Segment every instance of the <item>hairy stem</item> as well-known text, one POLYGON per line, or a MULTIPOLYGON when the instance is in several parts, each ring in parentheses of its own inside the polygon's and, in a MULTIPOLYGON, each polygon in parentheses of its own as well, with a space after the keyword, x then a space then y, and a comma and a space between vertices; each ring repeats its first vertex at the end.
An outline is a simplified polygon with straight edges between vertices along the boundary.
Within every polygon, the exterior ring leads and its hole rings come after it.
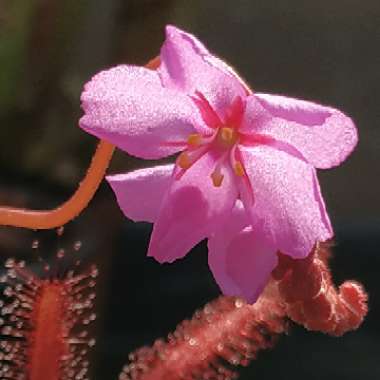
POLYGON ((271 282, 259 299, 254 305, 248 305, 243 300, 232 297, 220 297, 195 313, 192 319, 183 321, 173 333, 169 334, 167 340, 157 340, 152 347, 143 347, 129 356, 131 361, 123 370, 118 379, 123 380, 175 380, 179 379, 186 380, 200 379, 217 380, 228 380, 236 378, 237 374, 232 370, 232 366, 242 365, 247 366, 251 360, 255 359, 259 351, 272 347, 277 336, 285 331, 287 327, 285 309, 278 296, 276 282, 271 282))
POLYGON ((310 330, 319 331, 335 336, 340 336, 359 327, 363 321, 368 311, 367 300, 367 295, 362 285, 352 280, 346 281, 337 288, 334 283, 328 264, 328 259, 331 253, 327 244, 321 242, 307 258, 300 260, 293 260, 286 256, 280 254, 280 262, 273 275, 278 281, 279 293, 286 305, 286 311, 290 319, 310 330))
POLYGON ((221 297, 205 306, 203 310, 196 312, 192 319, 183 321, 173 333, 168 336, 167 340, 157 340, 152 347, 143 347, 129 355, 130 363, 124 367, 118 380, 192 380, 196 379, 219 380, 228 380, 236 378, 236 372, 231 370, 231 365, 247 365, 261 350, 271 347, 275 337, 286 331, 288 319, 302 325, 307 329, 326 333, 335 336, 339 336, 360 326, 367 312, 367 296, 362 286, 354 281, 346 281, 337 289, 334 284, 328 264, 329 248, 326 243, 320 243, 306 259, 295 260, 279 253, 279 264, 272 274, 272 278, 263 293, 255 304, 249 305, 240 299, 231 297, 221 297))

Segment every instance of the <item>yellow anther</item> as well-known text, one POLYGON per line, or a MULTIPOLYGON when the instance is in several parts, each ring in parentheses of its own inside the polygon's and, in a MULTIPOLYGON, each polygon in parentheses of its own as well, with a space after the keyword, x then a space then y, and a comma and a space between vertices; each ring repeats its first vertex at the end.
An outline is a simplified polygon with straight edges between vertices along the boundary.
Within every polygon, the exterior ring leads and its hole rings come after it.
POLYGON ((215 171, 211 174, 211 178, 214 186, 216 187, 220 187, 222 184, 224 177, 220 172, 221 171, 215 171))
POLYGON ((178 160, 178 164, 182 169, 186 169, 185 170, 190 168, 192 164, 192 162, 187 152, 183 152, 179 155, 178 160))
POLYGON ((237 176, 244 176, 245 172, 244 173, 244 168, 241 162, 240 161, 236 161, 234 165, 234 171, 237 176))
POLYGON ((187 141, 188 145, 193 146, 197 146, 201 145, 202 141, 202 138, 200 134, 190 134, 187 141))

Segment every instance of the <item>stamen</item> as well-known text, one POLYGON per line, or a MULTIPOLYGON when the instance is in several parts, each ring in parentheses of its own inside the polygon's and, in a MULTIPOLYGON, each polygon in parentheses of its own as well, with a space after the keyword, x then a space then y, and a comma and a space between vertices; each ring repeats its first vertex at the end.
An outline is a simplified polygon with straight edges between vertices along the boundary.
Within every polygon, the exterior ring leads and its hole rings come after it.
POLYGON ((217 160, 215 164, 214 169, 210 176, 215 187, 221 187, 222 184, 224 179, 224 175, 222 173, 222 169, 224 165, 225 161, 228 156, 228 152, 226 152, 220 156, 217 160))
POLYGON ((192 160, 190 158, 189 154, 185 151, 180 154, 178 158, 178 164, 182 169, 186 170, 190 168, 192 164, 192 160))
POLYGON ((203 144, 203 141, 201 146, 193 150, 188 150, 184 151, 178 156, 177 163, 180 168, 184 170, 188 169, 205 154, 208 150, 208 146, 203 144))
POLYGON ((235 145, 231 150, 230 155, 230 159, 231 165, 234 171, 237 176, 242 177, 245 175, 245 171, 244 167, 242 163, 238 158, 239 157, 237 154, 237 146, 235 145))
POLYGON ((211 173, 211 178, 214 186, 216 187, 220 187, 222 184, 224 177, 223 173, 222 175, 220 170, 219 168, 215 170, 214 170, 212 174, 211 173))
POLYGON ((244 176, 245 172, 244 173, 244 168, 241 162, 240 161, 236 161, 234 164, 234 171, 236 175, 240 177, 244 176))
POLYGON ((190 134, 187 141, 188 145, 195 147, 196 147, 202 144, 202 140, 203 140, 201 135, 199 134, 190 134))

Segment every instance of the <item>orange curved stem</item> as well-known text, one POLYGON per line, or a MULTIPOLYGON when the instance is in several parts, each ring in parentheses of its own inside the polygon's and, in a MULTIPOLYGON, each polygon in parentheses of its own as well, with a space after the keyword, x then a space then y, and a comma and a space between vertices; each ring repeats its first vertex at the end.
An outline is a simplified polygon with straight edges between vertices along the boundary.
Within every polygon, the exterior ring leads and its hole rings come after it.
POLYGON ((52 210, 31 210, 9 207, 0 207, 0 225, 10 226, 34 229, 48 229, 58 227, 63 225, 77 216, 88 204, 94 195, 105 174, 112 156, 115 147, 106 141, 101 140, 92 159, 91 163, 86 175, 80 184, 77 190, 70 199, 58 207, 52 210))
MULTIPOLYGON (((91 163, 86 175, 80 184, 77 190, 68 201, 54 209, 50 210, 32 210, 9 207, 0 207, 0 225, 34 229, 48 229, 60 227, 79 215, 88 204, 94 195, 100 184, 105 174, 114 151, 114 146, 106 141, 101 140, 92 159, 91 163)), ((160 62, 159 56, 149 62, 145 67, 154 70, 159 66, 160 62)))

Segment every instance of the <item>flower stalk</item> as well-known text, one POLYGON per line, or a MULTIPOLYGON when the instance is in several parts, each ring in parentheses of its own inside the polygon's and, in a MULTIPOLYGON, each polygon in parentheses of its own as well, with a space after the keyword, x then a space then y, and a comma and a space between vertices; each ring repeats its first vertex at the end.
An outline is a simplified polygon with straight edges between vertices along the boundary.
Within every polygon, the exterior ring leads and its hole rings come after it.
POLYGON ((11 207, 0 207, 0 225, 34 229, 50 229, 62 226, 79 215, 88 204, 94 195, 104 177, 105 173, 113 154, 114 149, 113 145, 105 141, 100 141, 93 157, 89 168, 84 178, 76 191, 69 200, 56 208, 51 210, 33 210, 11 207))
MULTIPOLYGON (((91 163, 84 178, 80 183, 76 191, 71 198, 61 205, 51 210, 33 210, 14 207, 0 206, 0 225, 9 226, 32 229, 50 229, 62 226, 78 216, 87 206, 93 197, 104 177, 114 152, 114 145, 104 140, 100 140, 96 150, 92 158, 91 163)), ((159 64, 159 58, 157 57, 147 63, 146 68, 155 69, 159 64)))
POLYGON ((176 330, 168 336, 166 341, 160 339, 155 342, 151 348, 144 347, 129 355, 131 363, 123 368, 118 380, 177 380, 208 379, 229 380, 237 377, 237 373, 230 366, 247 366, 251 360, 255 359, 259 351, 273 347, 277 337, 287 330, 286 315, 285 308, 278 297, 276 283, 272 282, 267 286, 265 291, 254 305, 250 305, 239 298, 222 296, 206 305, 203 309, 196 312, 191 320, 186 320, 179 324, 176 330))
POLYGON ((323 332, 333 336, 340 336, 359 327, 368 311, 367 301, 368 297, 362 285, 355 281, 346 281, 337 288, 334 284, 328 264, 330 253, 328 245, 320 244, 306 259, 296 261, 288 259, 285 255, 280 255, 279 265, 273 273, 273 277, 277 278, 280 294, 286 303, 287 313, 290 319, 310 330, 323 332))

